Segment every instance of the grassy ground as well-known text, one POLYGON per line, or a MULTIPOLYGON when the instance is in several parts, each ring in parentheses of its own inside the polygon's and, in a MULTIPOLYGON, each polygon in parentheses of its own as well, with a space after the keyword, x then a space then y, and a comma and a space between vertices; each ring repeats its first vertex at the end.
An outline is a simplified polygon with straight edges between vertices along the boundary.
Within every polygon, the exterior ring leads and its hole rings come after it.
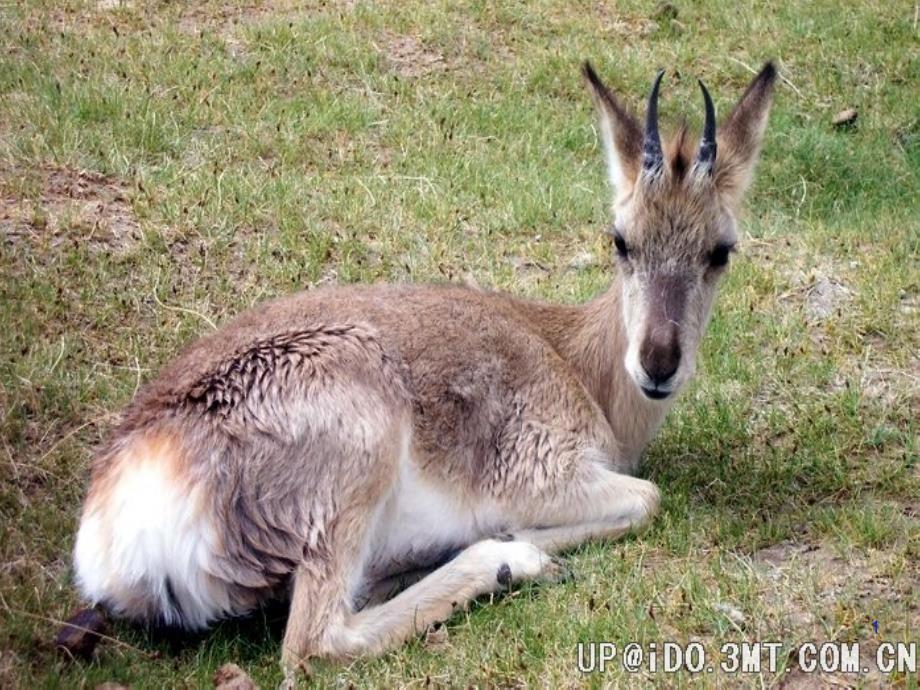
MULTIPOLYGON (((660 684, 805 685, 821 682, 878 683, 882 677, 806 677, 786 656, 804 640, 916 641, 920 624, 920 480, 917 419, 920 400, 920 183, 918 10, 911 2, 817 0, 748 10, 744 3, 680 1, 672 10, 637 2, 448 3, 275 2, 224 7, 215 2, 32 2, 0 10, 0 687, 124 683, 137 687, 208 686, 217 666, 237 661, 263 686, 275 685, 283 613, 269 612, 175 645, 120 626, 91 665, 61 662, 50 646, 56 624, 78 605, 70 583, 69 553, 91 452, 135 390, 187 340, 264 298, 328 282, 477 280, 481 285, 565 301, 585 300, 609 282, 609 248, 602 235, 609 202, 590 102, 577 69, 586 57, 634 104, 643 96, 656 66, 669 67, 662 115, 674 123, 683 111, 696 123, 701 106, 693 77, 704 77, 724 113, 764 58, 777 57, 783 77, 740 245, 702 353, 701 371, 648 452, 642 472, 662 486, 664 511, 651 530, 637 539, 583 548, 568 558, 577 581, 556 587, 528 588, 453 619, 445 630, 379 659, 317 670, 318 685, 641 685, 651 678, 612 669, 602 676, 582 676, 575 670, 577 641, 700 641, 714 653, 724 641, 782 640, 781 673, 758 676, 653 676, 660 684), (845 107, 859 112, 854 126, 834 128, 831 118, 845 107)), ((916 677, 895 674, 887 681, 916 688, 916 677)))

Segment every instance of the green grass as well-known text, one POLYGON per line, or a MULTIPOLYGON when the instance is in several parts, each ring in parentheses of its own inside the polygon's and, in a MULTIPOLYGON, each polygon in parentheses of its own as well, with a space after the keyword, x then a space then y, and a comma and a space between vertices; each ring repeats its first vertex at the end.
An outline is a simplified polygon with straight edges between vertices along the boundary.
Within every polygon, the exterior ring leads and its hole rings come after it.
MULTIPOLYGON (((701 106, 693 77, 703 77, 724 114, 765 58, 776 57, 783 76, 739 246, 701 355, 700 371, 646 455, 643 472, 663 489, 663 513, 646 534, 617 543, 585 546, 569 557, 575 583, 525 589, 452 619, 445 644, 413 643, 380 659, 317 669, 317 685, 642 685, 646 676, 581 676, 575 668, 577 641, 701 641, 713 652, 724 641, 782 640, 785 653, 806 639, 869 640, 877 618, 882 640, 916 640, 920 621, 918 414, 920 399, 920 126, 917 10, 908 1, 777 3, 755 10, 732 2, 679 2, 675 19, 645 3, 426 3, 271 3, 226 11, 216 2, 32 2, 0 8, 0 499, 0 686, 87 686, 114 680, 137 687, 209 686, 215 668, 234 660, 265 687, 276 685, 283 610, 220 625, 206 636, 174 644, 119 625, 91 665, 60 661, 51 646, 55 623, 79 605, 70 582, 69 554, 91 454, 133 392, 188 340, 259 300, 328 282, 476 280, 480 285, 567 302, 584 300, 606 286, 612 271, 603 234, 609 201, 591 105, 577 71, 585 57, 633 104, 638 104, 657 66, 669 67, 662 117, 698 122, 701 106), (839 284, 827 318, 814 316, 815 285, 839 284), (854 127, 835 129, 831 117, 848 106, 860 113, 854 127), (764 563, 771 546, 782 552, 780 571, 764 563), (742 611, 744 624, 730 622, 724 604, 742 611)), ((791 674, 721 678, 723 684, 772 685, 791 674)), ((711 684, 712 676, 656 676, 650 680, 670 685, 711 684)), ((888 680, 916 688, 916 678, 900 675, 888 680)))

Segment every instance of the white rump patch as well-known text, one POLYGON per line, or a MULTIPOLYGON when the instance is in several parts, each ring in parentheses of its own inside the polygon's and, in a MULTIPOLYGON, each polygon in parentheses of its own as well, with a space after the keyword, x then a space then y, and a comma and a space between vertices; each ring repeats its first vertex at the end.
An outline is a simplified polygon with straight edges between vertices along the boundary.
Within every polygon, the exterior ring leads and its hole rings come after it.
POLYGON ((110 488, 92 497, 85 510, 77 537, 74 554, 77 584, 85 597, 94 603, 102 602, 116 614, 139 620, 156 621, 193 629, 205 627, 210 621, 233 612, 226 584, 210 575, 217 538, 209 520, 203 488, 191 485, 174 471, 178 464, 173 445, 146 441, 132 444, 118 460, 110 488))

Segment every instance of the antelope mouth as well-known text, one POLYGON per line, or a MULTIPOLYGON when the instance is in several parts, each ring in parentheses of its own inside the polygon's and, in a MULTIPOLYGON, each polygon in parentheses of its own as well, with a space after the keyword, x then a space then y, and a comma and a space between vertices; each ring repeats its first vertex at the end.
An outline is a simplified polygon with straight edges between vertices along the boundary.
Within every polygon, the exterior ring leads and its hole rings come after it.
POLYGON ((645 396, 651 399, 656 400, 661 400, 666 398, 670 396, 672 392, 655 388, 649 388, 644 386, 640 386, 641 389, 645 396))

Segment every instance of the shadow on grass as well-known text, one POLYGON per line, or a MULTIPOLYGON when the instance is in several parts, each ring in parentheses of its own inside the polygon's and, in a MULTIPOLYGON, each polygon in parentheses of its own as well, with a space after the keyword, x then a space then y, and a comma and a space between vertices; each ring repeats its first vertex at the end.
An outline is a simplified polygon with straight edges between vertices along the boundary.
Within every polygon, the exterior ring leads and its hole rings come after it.
POLYGON ((642 473, 660 487, 663 497, 663 510, 682 523, 688 513, 697 514, 715 528, 714 541, 730 548, 758 549, 762 542, 794 537, 807 528, 809 511, 816 505, 840 506, 860 498, 867 486, 879 497, 897 498, 900 492, 898 478, 903 476, 907 466, 889 458, 889 469, 883 481, 878 477, 875 448, 865 448, 867 417, 854 409, 841 414, 841 406, 829 407, 822 400, 801 403, 794 422, 788 417, 762 428, 750 425, 751 408, 726 412, 720 405, 684 408, 679 422, 668 425, 646 453, 642 473))
POLYGON ((275 650, 279 653, 288 614, 288 602, 284 600, 274 600, 264 604, 248 615, 221 621, 202 631, 192 632, 170 627, 145 627, 123 622, 116 622, 114 636, 149 654, 174 662, 189 661, 196 657, 216 655, 244 665, 263 661, 266 654, 275 650))
MULTIPOLYGON (((210 656, 216 659, 230 660, 245 667, 264 663, 267 658, 280 658, 281 646, 288 617, 289 603, 286 599, 276 599, 262 605, 249 615, 221 621, 201 632, 191 632, 169 627, 147 628, 117 621, 112 635, 145 653, 173 663, 201 662, 210 656)), ((469 613, 490 609, 504 601, 514 599, 537 600, 544 587, 574 582, 574 575, 567 569, 558 582, 535 581, 517 585, 499 593, 483 595, 470 602, 469 613)))

